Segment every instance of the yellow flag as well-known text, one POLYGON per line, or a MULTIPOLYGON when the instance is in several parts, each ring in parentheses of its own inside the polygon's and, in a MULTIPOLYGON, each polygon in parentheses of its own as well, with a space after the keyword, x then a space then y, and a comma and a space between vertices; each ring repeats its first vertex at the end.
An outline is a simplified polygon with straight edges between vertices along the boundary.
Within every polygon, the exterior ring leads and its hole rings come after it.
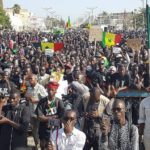
POLYGON ((115 44, 115 34, 111 33, 106 33, 105 36, 105 45, 109 46, 108 47, 116 45, 115 44))
POLYGON ((54 49, 54 43, 47 42, 43 42, 41 43, 42 51, 45 51, 45 49, 54 49))

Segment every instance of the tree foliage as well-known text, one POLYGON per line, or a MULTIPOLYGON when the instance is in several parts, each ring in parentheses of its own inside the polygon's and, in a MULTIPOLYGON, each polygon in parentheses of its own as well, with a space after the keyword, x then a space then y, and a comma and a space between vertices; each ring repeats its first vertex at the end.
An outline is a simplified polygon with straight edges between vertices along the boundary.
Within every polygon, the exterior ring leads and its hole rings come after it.
POLYGON ((54 27, 62 27, 62 29, 65 25, 65 21, 62 19, 58 20, 60 19, 54 18, 50 18, 48 15, 45 21, 45 24, 48 30, 49 29, 50 29, 54 27))
POLYGON ((11 28, 11 25, 9 16, 6 15, 6 13, 2 8, 1 6, 0 8, 0 24, 1 28, 11 28))
POLYGON ((20 5, 16 4, 14 4, 13 9, 13 13, 16 14, 20 14, 20 9, 21 9, 20 5))
POLYGON ((134 13, 133 17, 134 25, 136 29, 143 28, 145 28, 146 22, 146 9, 144 8, 139 8, 139 10, 136 10, 134 13))

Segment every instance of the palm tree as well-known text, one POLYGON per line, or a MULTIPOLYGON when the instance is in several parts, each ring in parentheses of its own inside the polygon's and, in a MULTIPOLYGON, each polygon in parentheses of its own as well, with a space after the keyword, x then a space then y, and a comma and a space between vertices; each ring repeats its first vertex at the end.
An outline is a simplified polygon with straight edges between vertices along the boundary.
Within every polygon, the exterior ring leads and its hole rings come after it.
POLYGON ((14 4, 13 9, 13 13, 15 14, 19 14, 20 13, 20 9, 21 9, 20 5, 16 4, 14 4))

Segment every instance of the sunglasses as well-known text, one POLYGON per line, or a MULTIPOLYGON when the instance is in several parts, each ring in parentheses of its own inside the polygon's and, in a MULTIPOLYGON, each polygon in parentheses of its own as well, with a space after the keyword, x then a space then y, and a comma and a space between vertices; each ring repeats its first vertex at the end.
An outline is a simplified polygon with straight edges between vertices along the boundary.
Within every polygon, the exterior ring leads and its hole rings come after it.
POLYGON ((63 120, 66 121, 70 120, 71 121, 75 120, 77 118, 71 117, 64 117, 63 120))
POLYGON ((115 111, 120 112, 125 108, 121 108, 117 107, 119 108, 114 108, 113 107, 112 112, 117 112, 115 111))

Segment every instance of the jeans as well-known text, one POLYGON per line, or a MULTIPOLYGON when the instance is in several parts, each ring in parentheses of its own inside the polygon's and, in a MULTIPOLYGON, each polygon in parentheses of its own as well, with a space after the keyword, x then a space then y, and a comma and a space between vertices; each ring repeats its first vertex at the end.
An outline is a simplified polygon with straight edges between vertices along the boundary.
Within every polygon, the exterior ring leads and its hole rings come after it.
POLYGON ((86 141, 85 145, 83 149, 84 150, 91 150, 92 147, 93 149, 94 150, 100 150, 100 141, 101 133, 100 128, 95 128, 97 129, 91 129, 87 131, 90 131, 86 133, 87 138, 86 141))
POLYGON ((93 149, 94 150, 100 150, 100 147, 99 140, 100 142, 99 137, 94 137, 93 136, 94 140, 93 139, 89 139, 87 138, 85 145, 83 149, 84 150, 91 150, 92 147, 93 149), (92 140, 92 141, 91 142, 91 140, 92 140))
POLYGON ((38 129, 39 125, 39 121, 35 118, 31 117, 31 118, 32 132, 35 144, 36 145, 38 145, 39 141, 38 129))

